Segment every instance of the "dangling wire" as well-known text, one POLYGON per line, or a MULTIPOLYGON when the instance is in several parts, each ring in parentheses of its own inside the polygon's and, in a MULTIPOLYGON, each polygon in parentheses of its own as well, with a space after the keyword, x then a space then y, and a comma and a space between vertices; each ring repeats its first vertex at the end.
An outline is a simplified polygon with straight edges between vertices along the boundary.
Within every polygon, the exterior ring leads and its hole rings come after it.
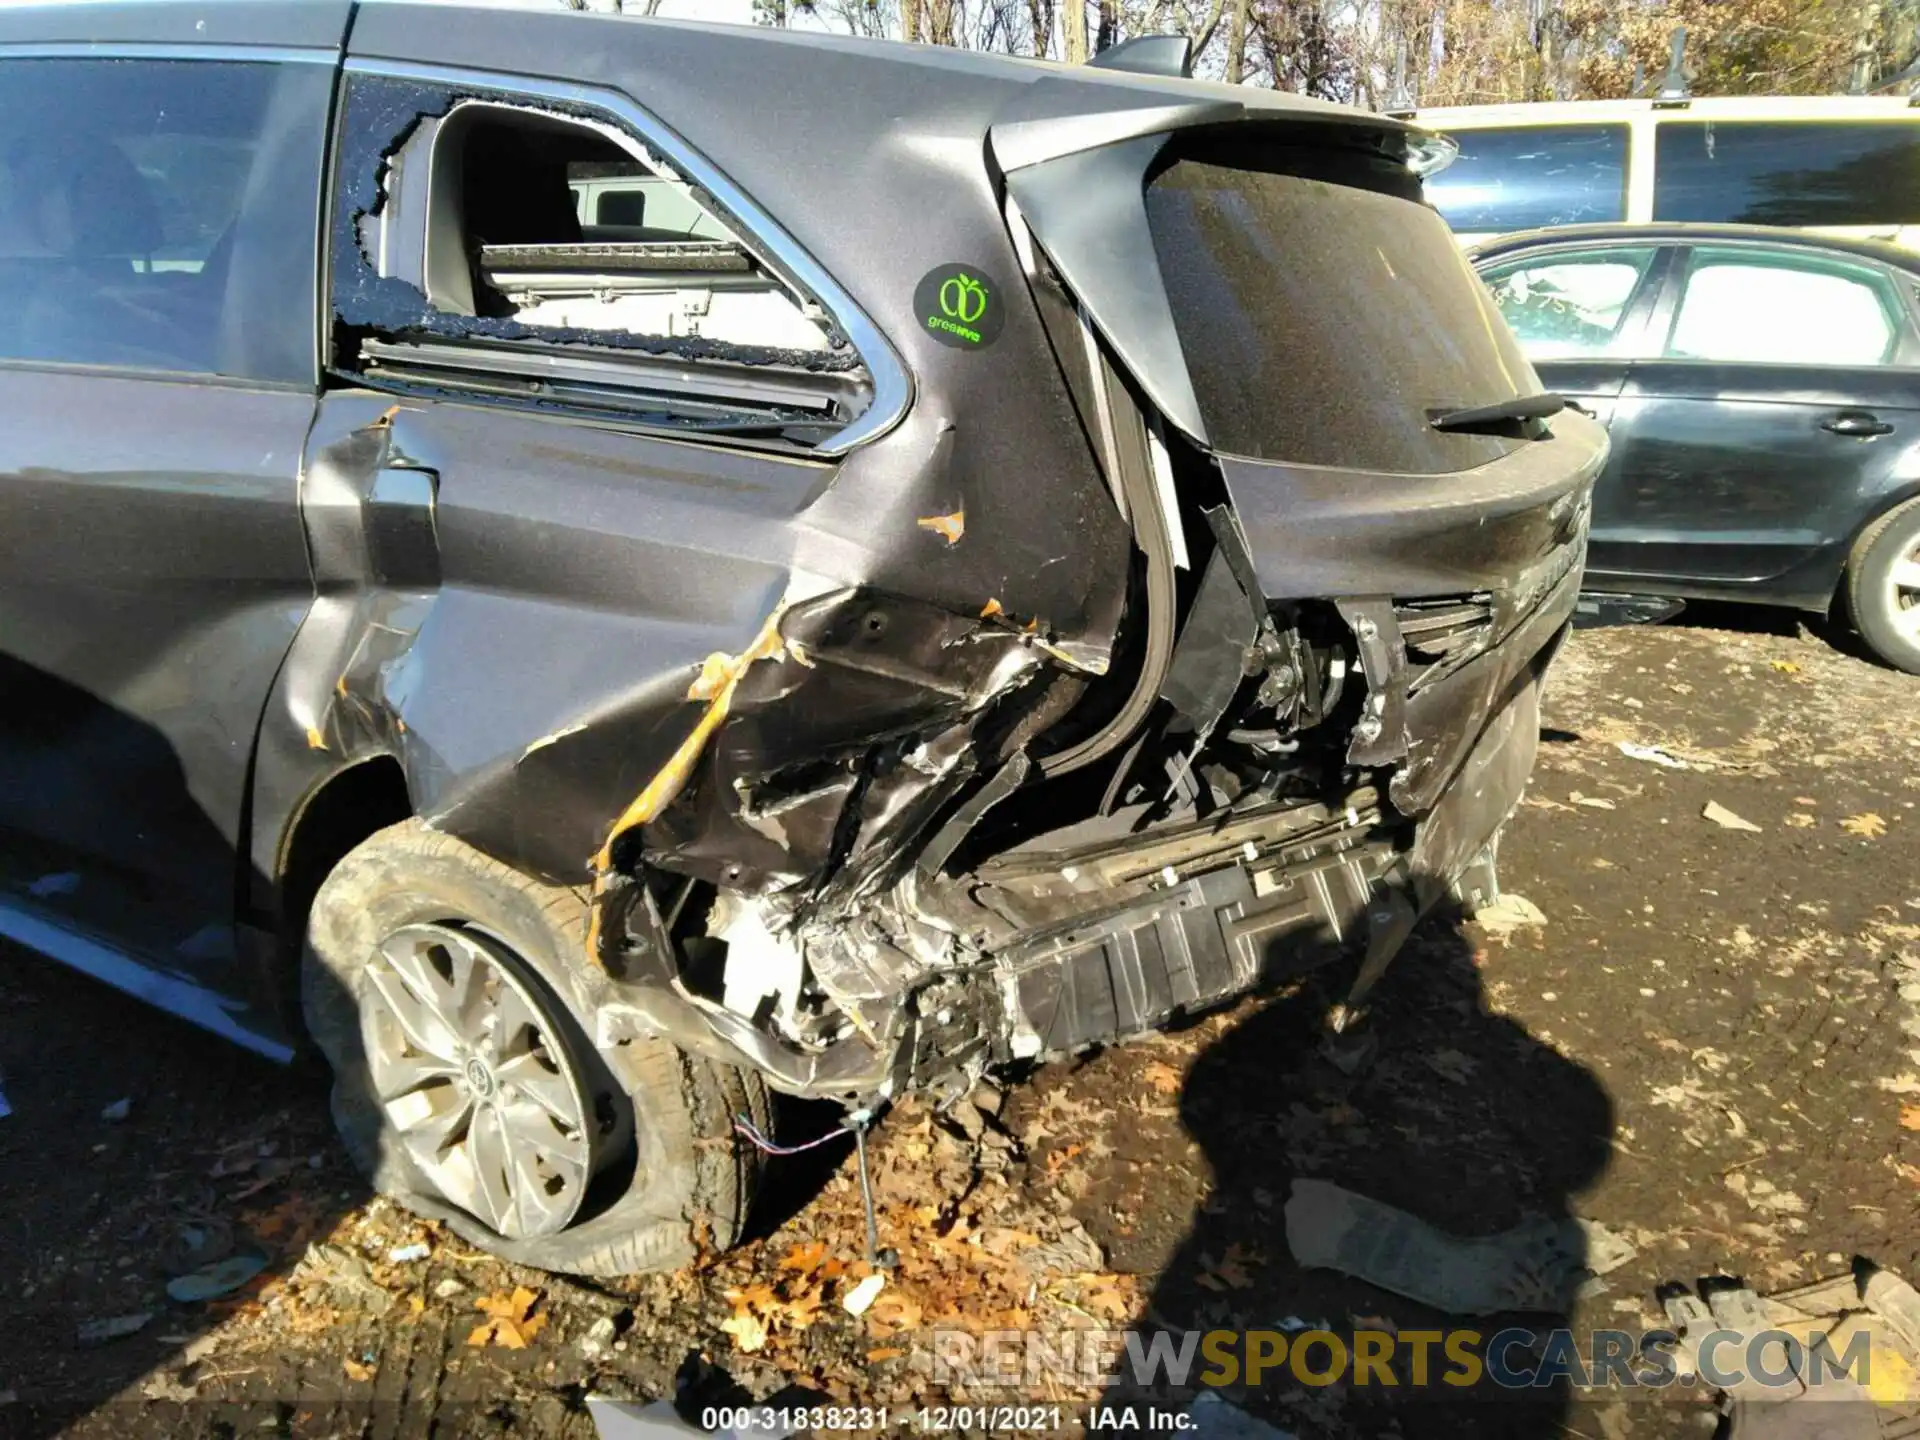
POLYGON ((774 1143, 761 1133, 745 1116, 735 1116, 734 1129, 743 1135, 762 1152, 774 1156, 789 1156, 802 1153, 856 1133, 852 1126, 843 1126, 820 1137, 796 1146, 782 1146, 774 1143))

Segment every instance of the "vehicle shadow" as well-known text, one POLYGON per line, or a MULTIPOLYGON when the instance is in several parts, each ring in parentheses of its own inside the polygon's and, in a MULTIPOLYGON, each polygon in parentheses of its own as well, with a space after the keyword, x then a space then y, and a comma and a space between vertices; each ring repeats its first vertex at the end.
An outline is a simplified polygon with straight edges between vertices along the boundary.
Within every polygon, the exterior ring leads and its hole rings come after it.
POLYGON ((327 1116, 325 1080, 310 1069, 278 1067, 92 981, 9 946, 0 955, 0 1063, 12 1114, 0 1121, 0 1328, 9 1341, 0 1364, 0 1390, 14 1397, 0 1409, 0 1436, 146 1433, 161 1413, 183 1433, 204 1433, 212 1421, 181 1387, 210 1332, 299 1262, 306 1249, 369 1196, 334 1140, 327 1116), (250 1250, 267 1259, 262 1273, 228 1297, 183 1305, 167 1298, 166 1282, 226 1253, 250 1250), (161 1389, 149 1390, 150 1377, 181 1369, 161 1389), (121 1100, 128 1100, 124 1119, 106 1119, 121 1100))
MULTIPOLYGON (((1300 994, 1263 1005, 1200 1054, 1186 1080, 1179 1116, 1212 1170, 1212 1193, 1151 1293, 1135 1344, 1150 1346, 1156 1332, 1237 1332, 1223 1347, 1245 1363, 1247 1331, 1266 1331, 1270 1356, 1285 1336, 1286 1356, 1251 1385, 1199 1353, 1185 1387, 1136 1373, 1124 1355, 1106 1400, 1148 1428, 1147 1405, 1164 1412, 1185 1405, 1205 1389, 1302 1440, 1349 1435, 1532 1437, 1559 1434, 1571 1398, 1563 1386, 1509 1390, 1447 1357, 1442 1333, 1473 1332, 1465 1347, 1484 1356, 1492 1337, 1512 1325, 1540 1334, 1567 1323, 1587 1258, 1584 1239, 1572 1222, 1575 1197, 1604 1173, 1613 1133, 1613 1106, 1596 1075, 1494 1008, 1484 982, 1484 961, 1451 905, 1423 919, 1373 995, 1369 1012, 1331 1043, 1325 1019, 1353 973, 1347 964, 1314 975, 1300 994), (1493 1237, 1527 1221, 1548 1221, 1563 1240, 1559 1261, 1530 1266, 1513 1302, 1487 1313, 1447 1313, 1331 1268, 1304 1269, 1290 1253, 1286 1209, 1296 1181, 1321 1180, 1399 1209, 1454 1237, 1493 1237), (1396 1384, 1354 1383, 1355 1331, 1387 1332, 1396 1384), (1432 1331, 1425 1385, 1413 1383, 1413 1334, 1432 1331), (1348 1364, 1332 1368, 1333 1344, 1343 1345, 1348 1364)), ((1416 1240, 1398 1258, 1420 1285, 1439 1279, 1416 1240)), ((1512 1370, 1531 1370, 1536 1361, 1523 1342, 1504 1348, 1512 1370)), ((1394 1237, 1375 1236, 1378 1253, 1394 1253, 1394 1237)), ((1465 1281, 1493 1279, 1469 1268, 1465 1281)))
MULTIPOLYGON (((211 1433, 223 1422, 193 1394, 213 1330, 291 1272, 307 1250, 371 1197, 332 1134, 323 1069, 302 1055, 283 1067, 6 940, 0 941, 0 1088, 10 1112, 0 1119, 0 1436, 21 1437, 211 1433), (199 1300, 170 1299, 168 1282, 231 1259, 233 1287, 199 1300)), ((0 892, 17 933, 27 924, 96 963, 118 964, 112 951, 74 945, 75 936, 103 939, 141 930, 164 951, 155 972, 208 988, 191 992, 210 1015, 220 1013, 212 992, 245 992, 258 1016, 293 989, 294 947, 271 957, 221 942, 231 930, 233 896, 256 892, 232 838, 192 800, 172 741, 156 727, 17 657, 0 655, 0 683, 10 702, 0 722, 0 892)))
POLYGON ((1663 623, 1680 628, 1725 630, 1743 634, 1793 639, 1805 632, 1835 651, 1880 669, 1892 669, 1869 646, 1847 620, 1843 607, 1837 604, 1829 614, 1819 614, 1782 607, 1724 601, 1692 600, 1680 614, 1663 623))

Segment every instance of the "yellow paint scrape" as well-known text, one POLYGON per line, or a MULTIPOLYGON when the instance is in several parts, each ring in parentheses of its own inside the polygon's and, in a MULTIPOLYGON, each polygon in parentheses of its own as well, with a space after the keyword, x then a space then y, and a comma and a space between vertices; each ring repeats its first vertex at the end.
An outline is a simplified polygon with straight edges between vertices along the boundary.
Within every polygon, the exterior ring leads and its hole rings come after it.
POLYGON ((708 656, 687 692, 687 700, 706 703, 706 709, 692 731, 613 824, 605 844, 592 862, 595 869, 603 874, 612 869, 612 846, 623 833, 652 819, 681 792, 708 740, 726 718, 735 690, 748 668, 760 659, 785 657, 779 625, 787 607, 784 603, 769 616, 753 643, 737 656, 718 652, 708 656))
POLYGON ((940 536, 950 548, 961 540, 965 529, 965 513, 963 508, 950 514, 918 518, 917 525, 940 536))

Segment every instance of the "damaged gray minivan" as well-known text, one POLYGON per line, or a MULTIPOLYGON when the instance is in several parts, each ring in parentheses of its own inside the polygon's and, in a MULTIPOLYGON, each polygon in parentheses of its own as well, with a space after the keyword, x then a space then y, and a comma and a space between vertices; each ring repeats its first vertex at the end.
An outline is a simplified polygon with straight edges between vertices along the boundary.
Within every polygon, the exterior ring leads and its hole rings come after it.
POLYGON ((597 1274, 666 1266, 739 1232, 774 1090, 870 1113, 906 1092, 961 1096, 984 1075, 1162 1026, 1340 955, 1358 958, 1357 1001, 1428 906, 1492 894, 1494 843, 1532 764, 1540 682, 1573 609, 1603 434, 1540 387, 1420 186, 1446 146, 1393 121, 1271 92, 784 32, 401 0, 160 3, 0 8, 0 933, 262 1052, 289 1058, 304 1028, 333 1067, 338 1128, 378 1186, 513 1260, 597 1274))

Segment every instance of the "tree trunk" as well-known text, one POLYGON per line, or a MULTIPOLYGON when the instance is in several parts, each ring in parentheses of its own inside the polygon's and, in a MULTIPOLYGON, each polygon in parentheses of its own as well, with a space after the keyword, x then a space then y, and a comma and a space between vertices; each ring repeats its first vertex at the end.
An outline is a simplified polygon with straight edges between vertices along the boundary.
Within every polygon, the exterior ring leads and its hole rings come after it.
POLYGON ((1050 55, 1052 50, 1054 25, 1053 0, 1029 0, 1032 34, 1033 53, 1037 57, 1044 58, 1050 55))
POLYGON ((955 21, 955 0, 926 0, 926 39, 937 45, 952 46, 956 44, 955 21))
POLYGON ((920 0, 902 0, 903 22, 903 39, 908 42, 918 42, 921 38, 920 0))
POLYGON ((1850 72, 1849 89, 1852 94, 1866 94, 1876 79, 1877 42, 1882 8, 1878 0, 1868 0, 1860 8, 1850 72))
POLYGON ((1193 56, 1197 59, 1210 43, 1223 15, 1226 0, 1212 0, 1208 15, 1193 36, 1193 56))
POLYGON ((1232 84, 1243 83, 1249 12, 1251 0, 1233 0, 1233 9, 1229 35, 1229 47, 1226 71, 1226 81, 1232 84))
POLYGON ((1116 42, 1118 25, 1115 0, 1099 0, 1098 11, 1098 25, 1093 49, 1096 54, 1108 48, 1116 42))
POLYGON ((1064 58, 1068 64, 1084 64, 1088 58, 1088 41, 1085 8, 1085 0, 1066 0, 1062 21, 1064 44, 1064 58))

